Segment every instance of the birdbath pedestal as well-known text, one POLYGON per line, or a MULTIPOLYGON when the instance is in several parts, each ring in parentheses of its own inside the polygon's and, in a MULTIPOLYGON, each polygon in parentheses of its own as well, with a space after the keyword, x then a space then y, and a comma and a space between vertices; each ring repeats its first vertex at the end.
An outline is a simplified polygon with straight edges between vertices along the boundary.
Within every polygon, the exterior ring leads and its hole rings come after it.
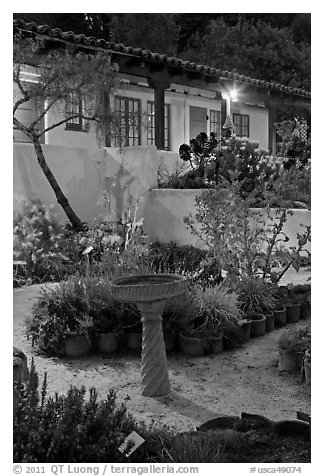
POLYGON ((111 290, 114 297, 119 300, 125 302, 135 303, 142 315, 141 321, 143 325, 142 336, 141 374, 142 396, 158 397, 167 396, 170 392, 170 386, 166 354, 162 326, 162 315, 165 304, 168 299, 179 296, 185 292, 186 284, 186 279, 182 276, 174 274, 158 274, 154 275, 139 275, 111 280, 111 290))

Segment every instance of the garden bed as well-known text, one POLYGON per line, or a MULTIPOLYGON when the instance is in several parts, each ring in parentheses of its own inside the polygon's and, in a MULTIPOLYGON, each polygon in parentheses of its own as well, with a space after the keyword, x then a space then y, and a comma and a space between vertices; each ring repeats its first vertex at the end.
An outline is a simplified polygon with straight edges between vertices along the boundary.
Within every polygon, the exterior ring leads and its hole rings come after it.
MULTIPOLYGON (((29 342, 25 338, 23 320, 30 311, 33 301, 39 294, 41 287, 37 285, 14 290, 14 345, 25 352, 29 360, 34 354, 35 364, 42 380, 45 370, 48 374, 48 393, 65 392, 71 384, 78 386, 84 385, 88 388, 94 385, 98 390, 99 396, 104 397, 111 388, 116 388, 118 400, 127 400, 127 408, 136 417, 143 420, 159 422, 176 426, 178 430, 187 430, 196 426, 207 419, 226 414, 239 414, 243 411, 262 414, 274 420, 289 419, 295 418, 298 410, 310 413, 310 388, 300 382, 300 374, 279 373, 278 368, 278 342, 282 329, 277 329, 260 338, 250 340, 242 348, 210 356, 190 359, 182 355, 168 355, 168 361, 172 393, 169 397, 154 399, 142 397, 140 391, 140 355, 130 352, 125 355, 117 354, 110 358, 101 354, 85 356, 79 359, 67 359, 47 358, 35 355, 29 342)), ((298 323, 288 325, 292 329, 298 323)))

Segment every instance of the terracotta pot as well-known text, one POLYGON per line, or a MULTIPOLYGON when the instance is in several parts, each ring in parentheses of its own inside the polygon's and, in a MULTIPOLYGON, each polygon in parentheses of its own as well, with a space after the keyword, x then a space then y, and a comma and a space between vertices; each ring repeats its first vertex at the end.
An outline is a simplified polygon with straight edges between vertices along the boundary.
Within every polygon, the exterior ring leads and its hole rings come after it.
POLYGON ((247 341, 250 337, 251 331, 252 321, 250 320, 243 320, 245 321, 241 321, 237 324, 241 327, 242 331, 243 341, 247 341))
POLYGON ((102 352, 109 353, 116 351, 119 345, 119 340, 117 335, 113 333, 107 333, 105 334, 99 334, 98 337, 98 350, 102 352))
POLYGON ((251 319, 251 336, 254 337, 258 337, 264 335, 266 331, 266 318, 264 315, 255 313, 250 313, 252 314, 248 314, 248 318, 251 319))
POLYGON ((307 319, 311 317, 311 303, 306 301, 301 304, 300 311, 300 319, 307 319))
POLYGON ((299 304, 293 303, 295 304, 287 304, 286 307, 286 321, 287 323, 291 323, 298 322, 300 318, 300 308, 301 308, 300 304, 299 304))
POLYGON ((90 349, 90 343, 87 337, 85 336, 72 336, 74 337, 69 337, 64 340, 64 353, 66 356, 73 357, 78 357, 89 353, 90 349))
POLYGON ((185 355, 198 357, 200 356, 204 356, 206 352, 206 344, 203 339, 194 337, 188 337, 181 334, 179 336, 179 345, 180 349, 185 355))
POLYGON ((309 359, 305 358, 304 361, 305 380, 305 381, 307 385, 311 385, 311 361, 309 359))
POLYGON ((140 332, 129 332, 131 333, 127 333, 126 341, 127 343, 127 347, 132 350, 137 351, 141 351, 142 347, 142 333, 140 332))
POLYGON ((279 352, 279 371, 292 371, 301 370, 303 362, 303 352, 293 352, 280 349, 279 352))
POLYGON ((274 323, 275 327, 284 327, 286 324, 286 309, 284 306, 282 309, 278 309, 273 312, 274 316, 274 323))
POLYGON ((270 313, 268 313, 265 315, 266 319, 266 331, 269 332, 273 331, 274 329, 274 313, 272 312, 270 313))

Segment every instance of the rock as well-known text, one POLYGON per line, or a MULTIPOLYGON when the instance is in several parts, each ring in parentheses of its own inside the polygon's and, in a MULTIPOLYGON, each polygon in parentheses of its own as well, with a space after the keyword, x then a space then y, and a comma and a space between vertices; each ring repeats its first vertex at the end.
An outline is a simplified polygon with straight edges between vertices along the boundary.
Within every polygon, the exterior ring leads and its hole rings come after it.
POLYGON ((27 362, 27 358, 25 354, 19 349, 15 347, 13 347, 13 381, 16 382, 20 383, 24 381, 26 379, 28 372, 27 362))

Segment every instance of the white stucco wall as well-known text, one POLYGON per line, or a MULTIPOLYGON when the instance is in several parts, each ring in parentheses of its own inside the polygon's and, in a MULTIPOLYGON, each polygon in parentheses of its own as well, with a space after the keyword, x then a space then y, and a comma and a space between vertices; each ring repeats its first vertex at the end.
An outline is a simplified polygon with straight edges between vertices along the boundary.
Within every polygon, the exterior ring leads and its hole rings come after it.
MULTIPOLYGON (((44 145, 43 150, 47 162, 68 200, 70 204, 82 221, 93 224, 105 217, 109 211, 113 218, 121 215, 122 211, 127 209, 129 202, 133 203, 137 198, 142 200, 139 211, 141 213, 143 198, 148 190, 157 186, 157 156, 155 147, 134 147, 125 149, 105 148, 82 148, 48 145, 44 145), (109 209, 102 204, 102 194, 103 190, 110 191, 110 204, 109 209)), ((61 222, 67 222, 64 212, 56 202, 56 198, 37 161, 32 144, 14 144, 13 153, 13 192, 14 196, 29 198, 36 196, 45 204, 53 207, 53 211, 61 222)))
MULTIPOLYGON (((183 221, 184 217, 190 214, 195 215, 195 197, 203 191, 199 190, 192 190, 186 189, 182 190, 168 189, 152 189, 148 194, 145 202, 144 213, 144 221, 146 231, 152 241, 157 240, 164 242, 175 241, 180 244, 192 244, 196 246, 202 246, 198 237, 192 234, 183 221)), ((297 245, 296 234, 305 231, 302 225, 306 226, 311 224, 311 212, 308 210, 293 210, 293 215, 289 216, 283 230, 289 238, 288 247, 297 245)), ((306 248, 310 250, 310 243, 308 243, 306 248)))
MULTIPOLYGON (((170 142, 171 151, 178 152, 180 144, 189 143, 190 138, 189 129, 190 123, 189 110, 190 106, 200 107, 206 109, 208 118, 210 117, 210 110, 221 110, 221 101, 215 98, 215 91, 206 90, 184 86, 176 84, 171 84, 170 90, 166 90, 165 95, 165 102, 170 105, 170 123, 171 127, 170 142)), ((44 140, 46 144, 86 148, 92 148, 98 145, 97 139, 93 131, 88 132, 80 131, 66 130, 65 124, 47 132, 44 140)), ((147 133, 146 122, 147 102, 154 100, 153 90, 145 86, 146 82, 144 78, 128 76, 128 79, 141 85, 127 84, 123 84, 115 93, 115 94, 140 100, 141 110, 141 140, 140 145, 147 146, 147 133)), ((268 111, 264 108, 253 106, 249 106, 238 103, 232 103, 231 109, 231 113, 235 112, 250 115, 250 139, 259 141, 261 147, 268 148, 268 111)), ((61 111, 50 110, 45 119, 45 128, 61 119, 65 109, 61 107, 61 111)), ((207 133, 210 133, 209 118, 207 121, 207 133)), ((24 116, 24 122, 28 119, 25 112, 21 111, 24 116)))
POLYGON ((269 148, 268 139, 268 109, 255 106, 250 106, 244 105, 234 102, 231 107, 231 114, 236 113, 245 114, 249 115, 250 127, 250 140, 259 142, 260 147, 268 149, 269 148))

